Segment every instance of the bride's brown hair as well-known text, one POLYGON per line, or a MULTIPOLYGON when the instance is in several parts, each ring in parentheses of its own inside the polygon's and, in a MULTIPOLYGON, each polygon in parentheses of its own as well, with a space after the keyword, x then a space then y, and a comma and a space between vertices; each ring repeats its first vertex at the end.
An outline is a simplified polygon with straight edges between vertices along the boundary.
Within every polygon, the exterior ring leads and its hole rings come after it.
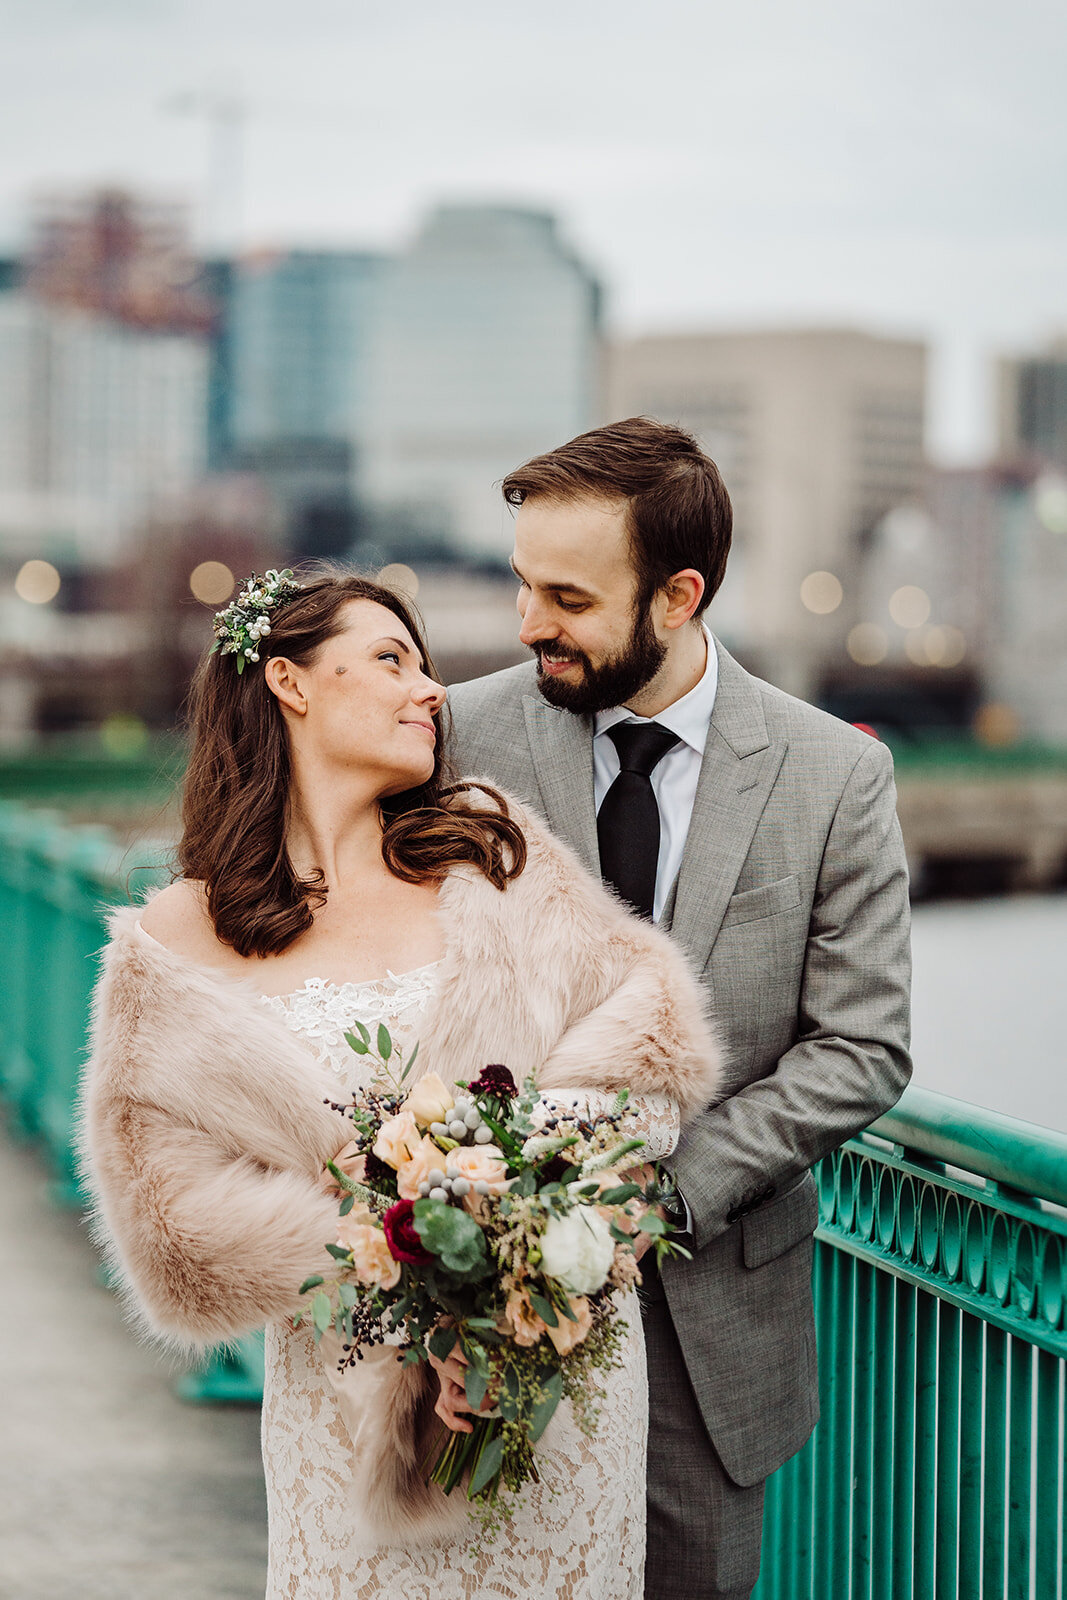
MULTIPOLYGON (((192 746, 184 784, 178 866, 185 878, 203 881, 216 936, 242 956, 279 954, 312 924, 314 910, 324 903, 327 891, 320 871, 305 879, 295 873, 285 844, 291 770, 288 737, 278 702, 253 663, 239 676, 233 656, 209 652, 199 666, 190 695, 192 746)), ((380 801, 383 822, 382 857, 395 876, 412 883, 440 881, 455 864, 473 864, 500 890, 525 868, 526 840, 498 791, 479 785, 479 804, 455 777, 442 753, 447 713, 434 714, 439 733, 433 772, 426 784, 380 801)), ((396 592, 361 576, 331 576, 314 579, 272 612, 269 644, 259 646, 264 657, 283 655, 299 666, 309 666, 324 643, 344 630, 343 608, 353 600, 371 600, 394 613, 410 634, 431 676, 436 676, 411 609, 396 592)))

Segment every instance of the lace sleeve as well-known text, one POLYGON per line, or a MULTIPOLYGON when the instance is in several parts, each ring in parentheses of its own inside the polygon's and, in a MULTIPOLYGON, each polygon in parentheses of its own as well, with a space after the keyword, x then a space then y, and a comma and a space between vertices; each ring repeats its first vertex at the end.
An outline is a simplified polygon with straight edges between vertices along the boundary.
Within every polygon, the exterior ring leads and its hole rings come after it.
MULTIPOLYGON (((645 1148, 634 1151, 631 1158, 634 1164, 662 1158, 674 1152, 680 1133, 680 1115, 677 1103, 665 1095, 630 1096, 628 1103, 629 1120, 627 1130, 631 1137, 644 1137, 645 1148)), ((532 1119, 539 1127, 551 1116, 576 1112, 584 1118, 607 1114, 614 1107, 616 1096, 612 1093, 580 1089, 560 1089, 541 1096, 533 1111, 532 1119)))

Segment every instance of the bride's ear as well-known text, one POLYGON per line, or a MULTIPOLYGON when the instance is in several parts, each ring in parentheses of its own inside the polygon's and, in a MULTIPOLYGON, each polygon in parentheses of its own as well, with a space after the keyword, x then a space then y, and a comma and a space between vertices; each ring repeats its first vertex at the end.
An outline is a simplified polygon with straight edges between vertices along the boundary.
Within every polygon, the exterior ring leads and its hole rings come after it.
POLYGON ((299 681, 298 670, 288 658, 277 656, 271 656, 264 666, 264 675, 267 686, 283 706, 299 716, 306 714, 308 707, 308 702, 299 681))

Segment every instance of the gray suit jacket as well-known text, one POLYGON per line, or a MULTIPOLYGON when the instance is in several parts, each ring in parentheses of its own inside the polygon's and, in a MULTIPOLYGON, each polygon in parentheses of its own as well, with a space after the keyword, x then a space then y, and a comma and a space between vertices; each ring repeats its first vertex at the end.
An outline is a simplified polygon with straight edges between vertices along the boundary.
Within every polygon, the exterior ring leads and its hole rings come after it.
MULTIPOLYGON (((753 677, 720 646, 718 690, 682 865, 663 919, 702 979, 728 1050, 725 1096, 691 1125, 670 1164, 694 1217, 695 1259, 665 1264, 663 1285, 704 1422, 729 1475, 742 1486, 758 1482, 801 1447, 819 1413, 810 1277, 817 1200, 811 1165, 895 1103, 908 1079, 910 954, 907 874, 888 749, 877 740, 753 677)), ((533 662, 452 688, 453 761, 462 774, 493 779, 540 812, 594 873, 599 871, 594 799, 591 719, 554 709, 539 696, 533 662)))

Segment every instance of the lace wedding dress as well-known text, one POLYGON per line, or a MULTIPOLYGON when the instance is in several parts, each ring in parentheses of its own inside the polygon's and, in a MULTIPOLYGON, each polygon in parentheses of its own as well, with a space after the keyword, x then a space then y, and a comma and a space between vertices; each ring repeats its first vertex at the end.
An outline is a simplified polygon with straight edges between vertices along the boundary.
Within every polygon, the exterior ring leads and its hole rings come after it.
MULTIPOLYGON (((636 1296, 629 1294, 621 1306, 629 1328, 621 1368, 605 1375, 606 1396, 595 1438, 582 1435, 564 1402, 537 1447, 541 1482, 525 1486, 505 1531, 487 1545, 465 1535, 405 1547, 381 1545, 358 1521, 347 1489, 355 1471, 349 1435, 326 1367, 327 1355, 315 1346, 310 1330, 283 1323, 267 1327, 262 1431, 269 1518, 269 1574, 266 1600, 595 1600, 642 1600, 644 1567, 647 1394, 643 1340, 636 1296)), ((265 998, 293 1030, 314 1045, 325 1094, 337 1099, 366 1085, 367 1059, 355 1056, 343 1039, 356 1019, 373 1027, 382 1020, 407 1054, 415 1046, 423 1013, 435 990, 439 963, 385 980, 339 986, 312 978, 295 994, 265 998)), ((664 1097, 633 1101, 650 1159, 671 1152, 678 1137, 677 1111, 664 1097)), ((395 1350, 374 1346, 344 1384, 374 1383, 374 1363, 395 1359, 395 1350)), ((600 1112, 610 1096, 556 1094, 553 1099, 600 1112)), ((344 1142, 344 1124, 339 1120, 339 1145, 344 1142)))

